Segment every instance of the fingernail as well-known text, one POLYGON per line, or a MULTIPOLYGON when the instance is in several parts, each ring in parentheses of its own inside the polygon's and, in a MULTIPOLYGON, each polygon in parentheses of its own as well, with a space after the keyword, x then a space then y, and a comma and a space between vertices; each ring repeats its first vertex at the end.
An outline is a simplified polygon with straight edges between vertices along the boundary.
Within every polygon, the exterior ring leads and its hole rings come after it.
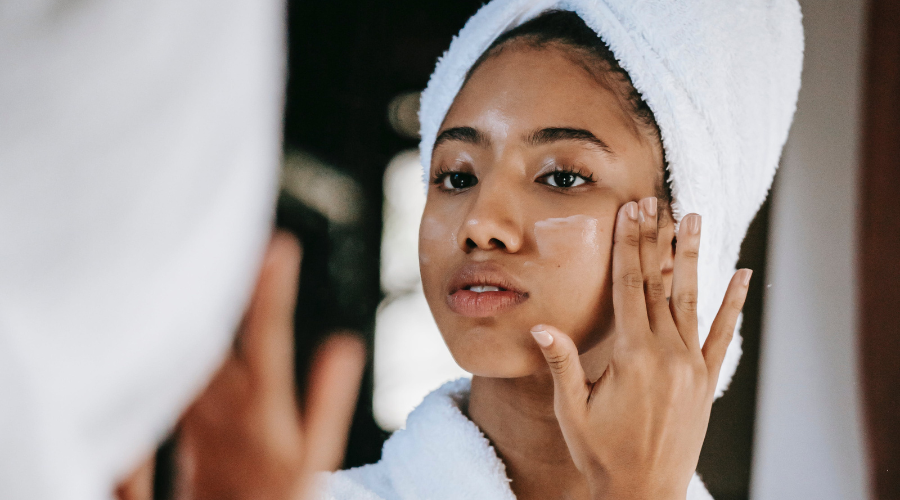
POLYGON ((741 281, 744 286, 748 286, 750 282, 753 272, 752 270, 748 269, 744 269, 742 270, 741 271, 742 275, 741 276, 741 281))
POLYGON ((626 212, 628 216, 631 220, 638 220, 638 205, 634 202, 628 202, 625 206, 626 212))
POLYGON ((687 225, 688 233, 695 235, 700 232, 701 224, 701 216, 697 214, 690 214, 686 217, 687 219, 687 225))
POLYGON ((657 214, 657 197, 649 197, 641 200, 641 204, 642 210, 649 216, 654 218, 657 214))
POLYGON ((541 329, 536 330, 532 330, 531 333, 535 340, 540 346, 545 348, 551 345, 554 339, 550 333, 541 329))

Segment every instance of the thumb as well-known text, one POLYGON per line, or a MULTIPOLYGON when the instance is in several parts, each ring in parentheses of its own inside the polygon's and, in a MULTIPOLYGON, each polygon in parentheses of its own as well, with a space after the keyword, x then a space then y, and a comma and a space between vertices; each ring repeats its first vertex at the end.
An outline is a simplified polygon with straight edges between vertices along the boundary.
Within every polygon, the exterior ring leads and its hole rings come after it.
POLYGON ((550 369, 554 382, 554 392, 557 397, 562 397, 564 402, 569 403, 582 402, 586 401, 590 391, 578 354, 577 348, 571 339, 565 334, 550 325, 537 325, 531 328, 531 333, 541 350, 550 369))

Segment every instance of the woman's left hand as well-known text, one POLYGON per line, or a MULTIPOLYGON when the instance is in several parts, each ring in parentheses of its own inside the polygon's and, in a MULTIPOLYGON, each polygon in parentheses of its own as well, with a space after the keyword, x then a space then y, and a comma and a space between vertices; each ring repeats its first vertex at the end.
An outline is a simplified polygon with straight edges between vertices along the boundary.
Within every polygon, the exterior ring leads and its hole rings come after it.
POLYGON ((179 431, 180 465, 177 497, 190 500, 223 499, 295 500, 306 498, 314 487, 313 476, 316 471, 333 470, 340 466, 354 409, 365 360, 365 350, 361 341, 350 334, 331 335, 317 350, 309 376, 306 400, 302 412, 297 400, 294 379, 293 320, 301 253, 298 242, 286 233, 276 232, 267 251, 257 285, 239 335, 239 348, 233 351, 208 387, 193 404, 182 419, 179 431))
POLYGON ((610 364, 596 383, 587 380, 579 360, 577 348, 568 336, 549 325, 539 325, 531 329, 550 367, 554 381, 555 412, 575 464, 586 477, 594 498, 683 500, 698 459, 707 428, 719 372, 747 293, 750 270, 739 270, 732 279, 704 346, 700 347, 697 322, 697 270, 701 217, 693 213, 684 217, 678 234, 671 301, 667 299, 658 259, 656 198, 625 204, 619 211, 615 231, 612 272, 616 338, 610 364))

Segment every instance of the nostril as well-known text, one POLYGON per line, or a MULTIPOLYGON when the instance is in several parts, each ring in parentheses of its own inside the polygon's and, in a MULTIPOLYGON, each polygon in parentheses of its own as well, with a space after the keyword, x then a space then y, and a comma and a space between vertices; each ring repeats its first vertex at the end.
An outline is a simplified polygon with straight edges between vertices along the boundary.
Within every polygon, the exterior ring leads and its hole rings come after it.
POLYGON ((487 245, 480 245, 470 238, 467 238, 465 242, 466 248, 468 250, 474 250, 480 248, 483 250, 496 249, 502 250, 506 250, 506 246, 504 242, 496 238, 492 238, 488 240, 487 245))

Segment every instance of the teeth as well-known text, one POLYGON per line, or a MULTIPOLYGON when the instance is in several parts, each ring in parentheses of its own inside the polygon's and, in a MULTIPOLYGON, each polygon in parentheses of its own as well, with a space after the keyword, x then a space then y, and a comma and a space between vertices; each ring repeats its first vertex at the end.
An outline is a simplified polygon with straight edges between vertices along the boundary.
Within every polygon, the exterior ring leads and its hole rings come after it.
POLYGON ((470 286, 469 290, 477 293, 490 292, 496 292, 500 291, 500 288, 495 286, 470 286))

